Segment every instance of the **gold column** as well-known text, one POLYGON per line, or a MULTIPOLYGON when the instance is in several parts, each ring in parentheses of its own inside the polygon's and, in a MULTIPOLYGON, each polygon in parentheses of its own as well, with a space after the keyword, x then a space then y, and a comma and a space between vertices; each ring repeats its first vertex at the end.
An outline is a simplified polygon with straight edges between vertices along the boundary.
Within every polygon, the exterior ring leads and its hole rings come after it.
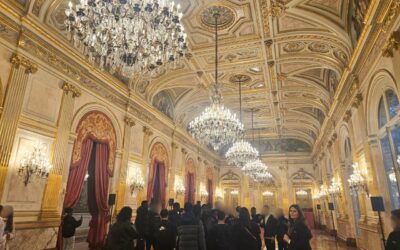
POLYGON ((129 158, 131 135, 132 127, 135 126, 135 121, 131 118, 127 116, 126 116, 124 120, 125 124, 124 138, 123 145, 123 152, 122 156, 120 174, 118 187, 117 194, 116 206, 116 210, 115 214, 117 214, 124 205, 125 203, 126 181, 127 170, 129 158))
POLYGON ((168 186, 169 192, 169 198, 174 198, 175 196, 174 184, 175 180, 175 175, 177 166, 176 161, 176 149, 178 149, 178 145, 174 142, 172 142, 171 145, 171 164, 169 174, 168 186))
POLYGON ((143 169, 142 167, 142 172, 144 176, 145 181, 145 185, 144 189, 139 192, 138 195, 137 199, 140 201, 146 199, 147 189, 148 176, 149 172, 147 171, 149 168, 150 160, 149 156, 150 144, 149 146, 150 138, 153 133, 149 127, 145 126, 143 128, 144 137, 143 135, 143 145, 142 156, 144 164, 143 169))
POLYGON ((12 66, 3 107, 0 119, 0 197, 2 197, 5 179, 12 149, 16 133, 24 99, 29 75, 37 72, 37 65, 26 58, 18 54, 13 54, 10 60, 12 66))
POLYGON ((62 178, 64 166, 67 166, 69 162, 67 157, 68 151, 68 144, 70 133, 73 117, 75 98, 81 96, 81 91, 73 85, 65 82, 62 86, 64 92, 59 116, 56 137, 52 159, 53 167, 48 179, 45 190, 42 203, 41 216, 42 219, 50 220, 59 218, 58 206, 59 204, 60 193, 62 189, 62 178))

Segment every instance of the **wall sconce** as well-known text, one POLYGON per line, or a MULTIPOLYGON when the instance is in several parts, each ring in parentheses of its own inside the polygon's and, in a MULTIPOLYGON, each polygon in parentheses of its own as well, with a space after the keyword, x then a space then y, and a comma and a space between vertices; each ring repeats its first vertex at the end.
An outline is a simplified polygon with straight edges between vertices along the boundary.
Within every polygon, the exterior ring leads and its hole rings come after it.
POLYGON ((215 193, 215 195, 217 199, 221 199, 222 200, 224 196, 223 193, 222 189, 218 187, 217 186, 215 193))
POLYGON ((144 187, 144 179, 141 171, 140 168, 136 167, 131 169, 131 173, 130 174, 128 183, 129 183, 131 195, 133 195, 134 191, 137 190, 139 191, 143 189, 144 187))
POLYGON ((23 182, 26 187, 31 181, 31 177, 34 176, 41 179, 47 179, 52 166, 49 162, 46 155, 43 152, 46 148, 44 144, 34 147, 33 152, 26 154, 21 160, 20 165, 18 171, 18 175, 23 178, 23 182))
POLYGON ((183 183, 182 178, 178 177, 180 176, 175 176, 174 189, 177 196, 182 195, 186 194, 185 193, 185 188, 183 183))
POLYGON ((322 185, 321 184, 319 193, 318 195, 320 199, 323 199, 327 197, 327 191, 324 185, 322 185))
POLYGON ((354 163, 353 166, 353 172, 348 180, 349 184, 351 190, 353 190, 357 192, 362 190, 366 192, 367 196, 369 196, 369 193, 366 179, 359 167, 358 163, 354 163))
POLYGON ((328 189, 328 192, 335 197, 341 197, 341 186, 339 182, 333 177, 331 181, 331 184, 328 189))
POLYGON ((231 195, 236 196, 240 193, 239 192, 238 190, 232 190, 230 193, 231 195))
POLYGON ((296 190, 296 195, 302 198, 306 198, 308 196, 308 192, 304 190, 298 190, 297 192, 296 190))
POLYGON ((319 193, 320 192, 316 193, 311 197, 313 198, 311 199, 318 200, 321 198, 319 193))
POLYGON ((261 194, 265 197, 273 197, 274 193, 270 191, 266 191, 261 194))
POLYGON ((207 198, 209 194, 206 189, 204 185, 205 184, 200 184, 200 195, 201 199, 205 199, 207 198))

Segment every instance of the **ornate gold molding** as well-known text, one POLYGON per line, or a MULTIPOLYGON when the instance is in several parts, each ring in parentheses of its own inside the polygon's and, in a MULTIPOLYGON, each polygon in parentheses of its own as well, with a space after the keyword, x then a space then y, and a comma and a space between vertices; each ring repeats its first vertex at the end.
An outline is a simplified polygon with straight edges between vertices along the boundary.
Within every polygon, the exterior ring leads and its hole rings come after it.
POLYGON ((148 136, 151 136, 153 133, 149 127, 145 126, 144 125, 143 130, 144 134, 148 136))
POLYGON ((358 93, 355 97, 355 99, 352 104, 352 108, 353 107, 357 109, 362 102, 363 101, 363 97, 362 93, 358 93))
POLYGON ((343 116, 343 121, 347 123, 349 122, 352 116, 352 114, 351 110, 347 110, 345 113, 344 118, 343 116))
POLYGON ((172 148, 174 149, 178 149, 179 147, 177 143, 176 142, 172 142, 171 145, 172 148))
POLYGON ((270 7, 269 7, 267 11, 269 16, 273 17, 274 18, 283 16, 285 13, 287 8, 284 3, 283 3, 279 1, 274 1, 276 2, 272 2, 270 7))
POLYGON ((181 152, 185 155, 189 152, 184 148, 181 148, 181 152))
POLYGON ((10 59, 10 61, 16 68, 20 68, 18 67, 22 66, 26 68, 25 71, 26 74, 32 74, 37 72, 38 68, 37 64, 35 63, 34 63, 25 57, 18 54, 14 53, 10 59))
POLYGON ((400 31, 397 31, 393 32, 383 49, 383 56, 386 57, 393 57, 394 55, 394 51, 397 50, 398 50, 400 43, 400 31))
POLYGON ((400 8, 400 0, 394 0, 389 8, 389 11, 387 15, 383 21, 382 26, 382 30, 385 32, 387 32, 392 24, 393 19, 399 14, 400 8))
POLYGON ((129 117, 127 115, 124 119, 125 124, 129 126, 130 127, 132 127, 136 125, 135 121, 133 121, 135 120, 129 117))
POLYGON ((72 84, 68 83, 69 82, 64 82, 62 86, 63 91, 67 94, 70 92, 72 93, 72 97, 74 98, 76 97, 80 97, 82 93, 81 94, 81 90, 72 84))

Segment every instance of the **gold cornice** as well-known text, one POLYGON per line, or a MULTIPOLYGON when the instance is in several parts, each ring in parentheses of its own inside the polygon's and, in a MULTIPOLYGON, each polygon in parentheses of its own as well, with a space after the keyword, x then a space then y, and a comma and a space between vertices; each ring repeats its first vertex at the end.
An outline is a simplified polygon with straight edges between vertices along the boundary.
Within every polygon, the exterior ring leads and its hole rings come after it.
POLYGON ((78 97, 82 96, 81 95, 81 90, 74 85, 67 82, 64 82, 62 86, 63 91, 67 94, 70 93, 71 93, 73 98, 78 97))

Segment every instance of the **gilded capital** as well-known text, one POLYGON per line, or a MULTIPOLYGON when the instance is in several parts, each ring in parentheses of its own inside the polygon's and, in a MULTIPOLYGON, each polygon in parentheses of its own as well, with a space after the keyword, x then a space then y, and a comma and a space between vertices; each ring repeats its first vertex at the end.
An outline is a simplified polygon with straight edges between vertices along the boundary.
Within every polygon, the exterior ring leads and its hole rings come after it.
POLYGON ((143 130, 144 134, 148 136, 151 136, 153 133, 149 127, 145 126, 144 125, 143 130))
POLYGON ((343 121, 347 123, 349 122, 352 116, 352 114, 351 110, 347 110, 345 113, 344 118, 343 116, 343 121))
POLYGON ((383 49, 383 56, 386 57, 393 57, 394 55, 394 51, 397 50, 398 50, 400 43, 400 31, 394 31, 386 43, 383 49))
POLYGON ((188 153, 186 149, 185 148, 181 148, 181 152, 186 155, 188 153))
POLYGON ((136 125, 135 121, 133 121, 135 120, 129 117, 127 115, 124 119, 125 124, 130 127, 132 127, 136 125))
POLYGON ((25 67, 25 73, 28 74, 32 74, 37 72, 38 68, 37 64, 35 63, 34 63, 25 57, 22 56, 18 54, 14 53, 10 59, 10 62, 17 68, 19 68, 21 66, 25 67))
POLYGON ((358 108, 361 103, 362 103, 363 99, 363 97, 361 93, 358 93, 355 97, 355 99, 352 104, 352 107, 357 108, 358 108))
POLYGON ((171 146, 173 149, 177 149, 179 147, 177 143, 176 142, 172 142, 171 145, 171 146))
POLYGON ((72 84, 65 82, 64 82, 62 86, 63 91, 67 94, 70 93, 71 93, 73 98, 78 97, 82 96, 81 95, 81 90, 72 84))
POLYGON ((336 132, 334 133, 333 134, 331 140, 334 142, 337 138, 338 137, 336 132))

